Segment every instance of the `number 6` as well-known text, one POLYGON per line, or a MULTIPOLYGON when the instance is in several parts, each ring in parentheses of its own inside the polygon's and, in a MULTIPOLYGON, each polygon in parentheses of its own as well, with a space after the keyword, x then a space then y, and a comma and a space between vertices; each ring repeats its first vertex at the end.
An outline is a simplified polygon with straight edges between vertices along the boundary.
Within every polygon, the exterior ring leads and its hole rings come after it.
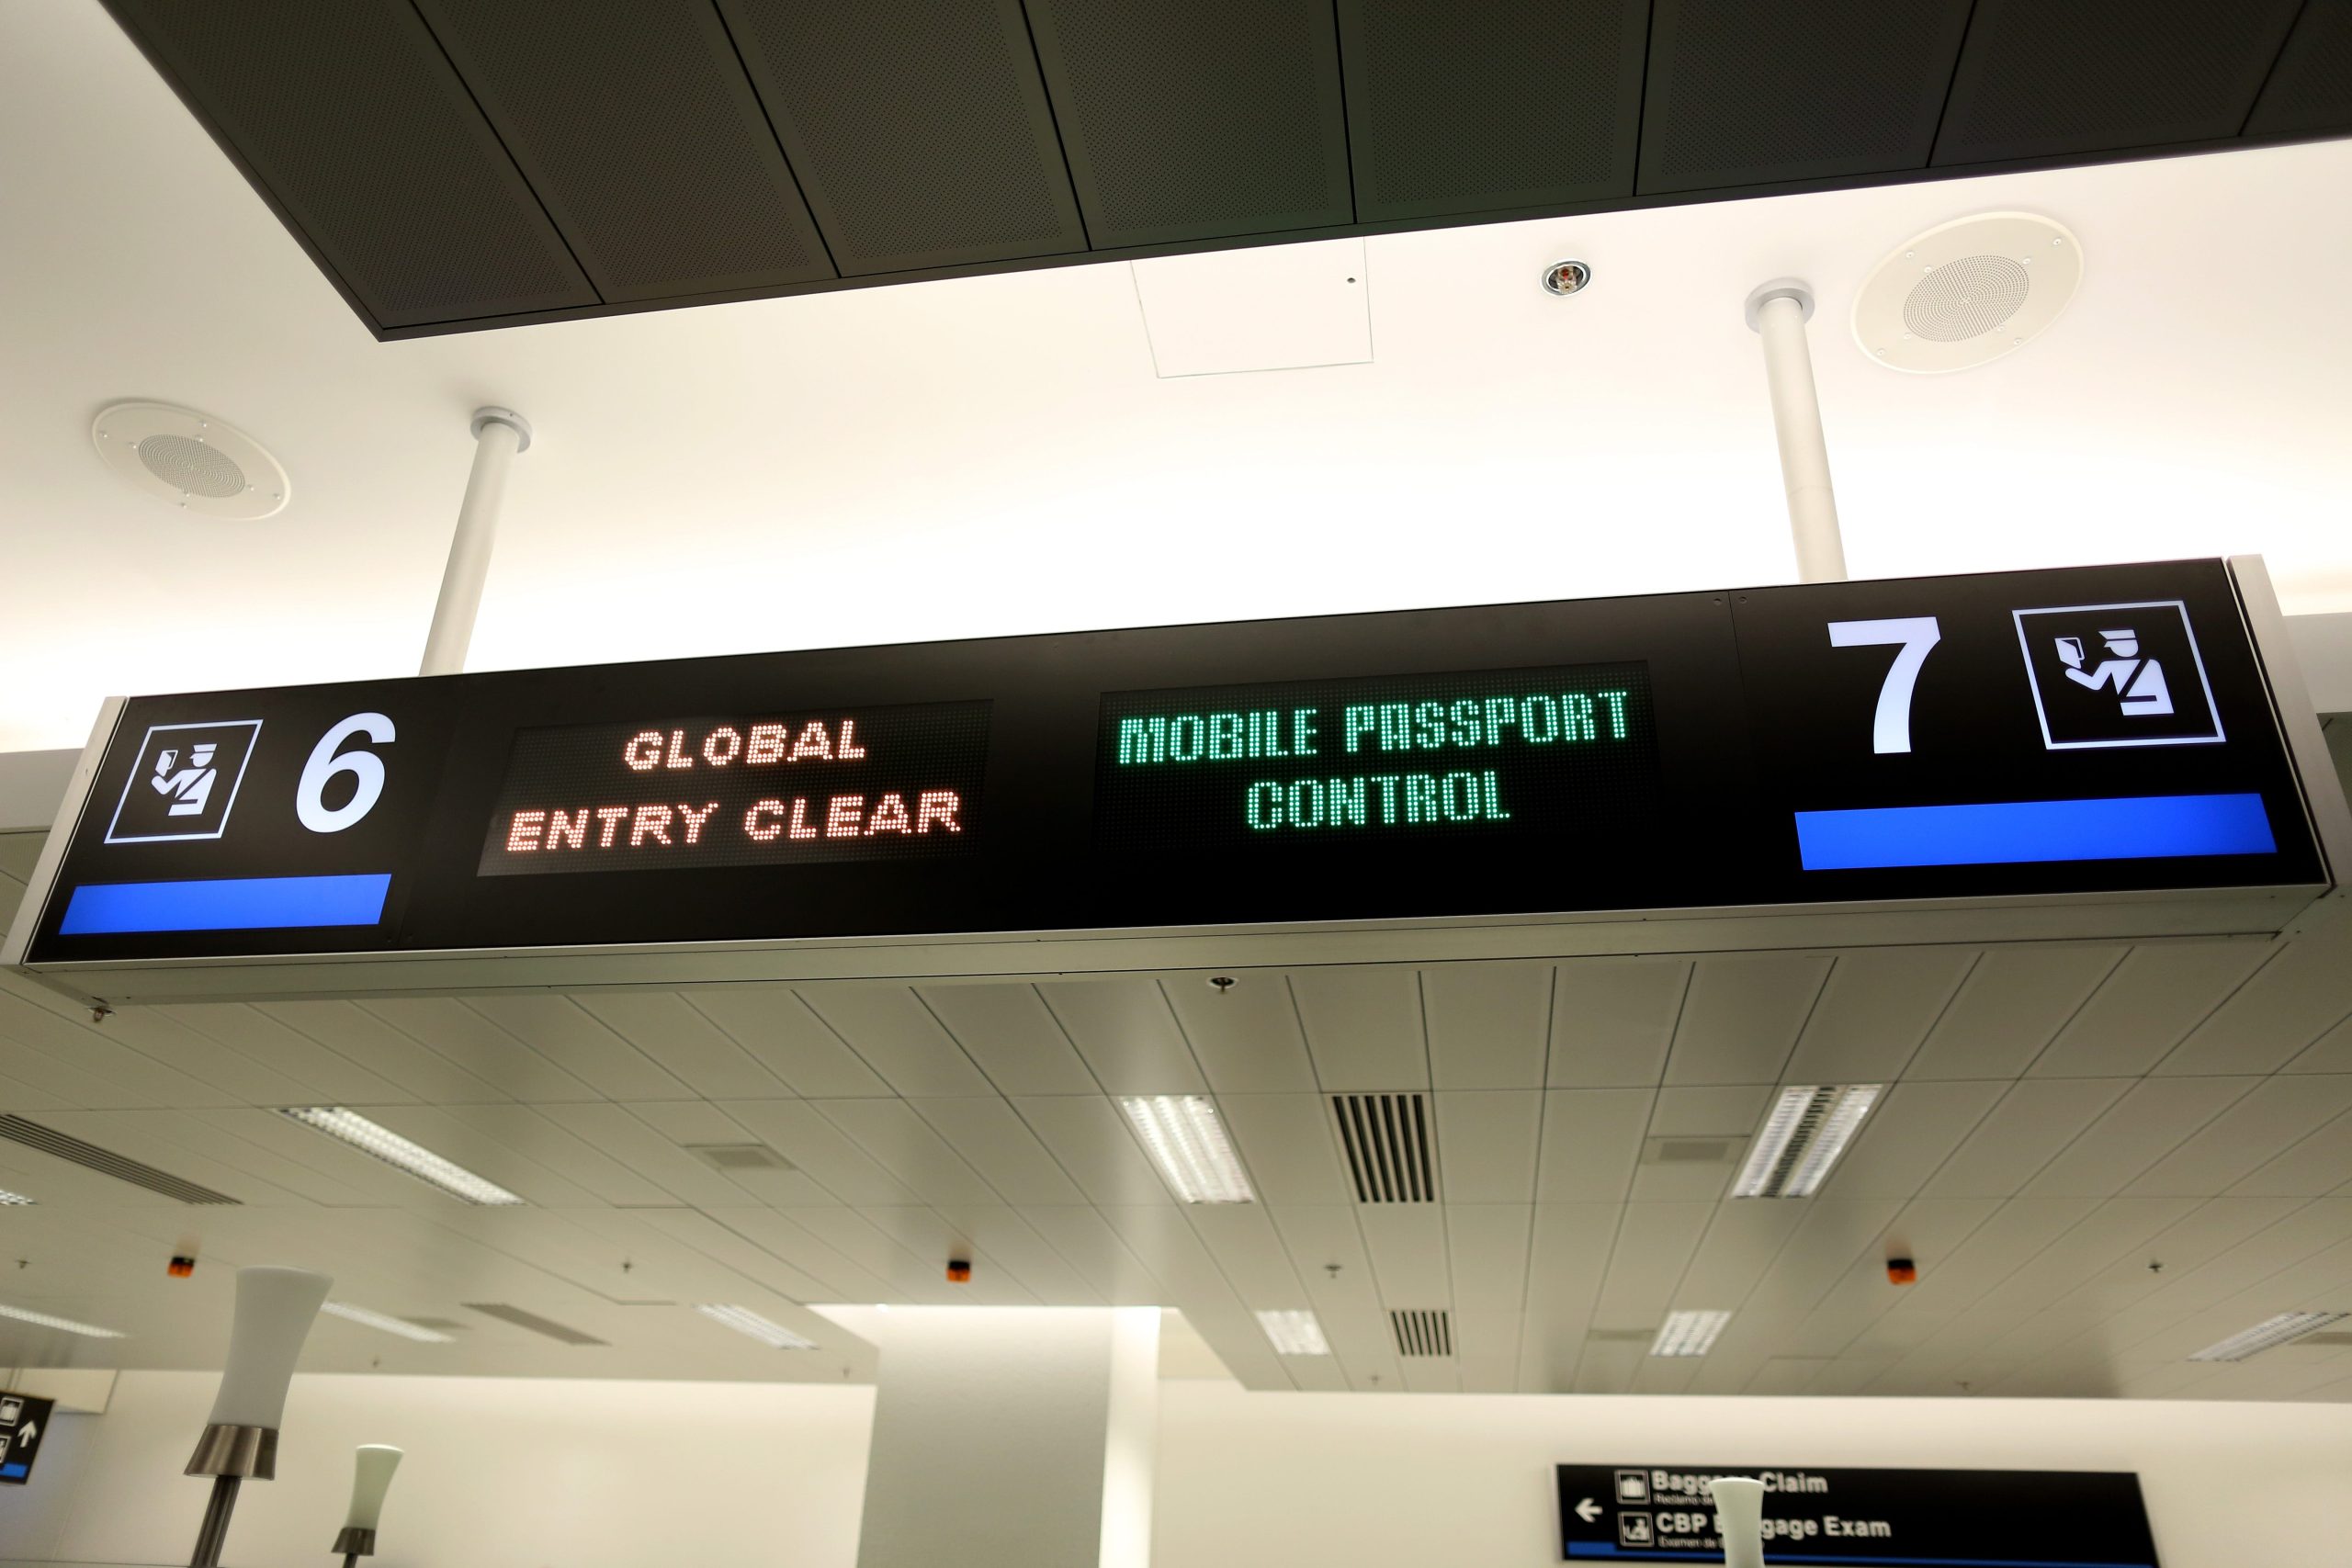
POLYGON ((1872 750, 1876 754, 1911 752, 1910 711, 1914 688, 1927 655, 1941 640, 1938 618, 1928 616, 1827 623, 1829 637, 1833 647, 1901 645, 1882 686, 1874 716, 1872 750))
POLYGON ((356 733, 381 746, 395 739, 393 722, 384 714, 369 712, 348 716, 330 728, 311 752, 298 784, 296 807, 300 824, 313 832, 333 833, 351 827, 366 817, 380 797, 387 775, 380 757, 360 749, 337 756, 337 749, 356 733), (326 784, 336 773, 351 773, 356 781, 354 796, 341 807, 328 808, 322 800, 326 784))

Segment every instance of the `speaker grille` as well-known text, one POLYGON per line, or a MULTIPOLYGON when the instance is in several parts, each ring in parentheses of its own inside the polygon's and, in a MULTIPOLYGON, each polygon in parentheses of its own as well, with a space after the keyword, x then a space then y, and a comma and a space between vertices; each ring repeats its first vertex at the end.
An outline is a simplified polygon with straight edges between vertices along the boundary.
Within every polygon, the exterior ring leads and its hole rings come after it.
POLYGON ((1360 1202, 1432 1202, 1437 1200, 1425 1095, 1408 1093, 1334 1096, 1332 1104, 1357 1195, 1360 1202))
POLYGON ((2301 0, 2136 0, 2121 8, 2111 0, 1979 0, 1933 161, 1948 164, 2232 137, 2240 132, 2301 0))
POLYGON ((1369 220, 1584 200, 1632 191, 1634 116, 1638 109, 1647 9, 1645 0, 1607 0, 1569 7, 1537 0, 1488 0, 1468 6, 1419 0, 1341 0, 1340 15, 1359 218, 1369 220))
POLYGON ((0 1137, 191 1205, 240 1205, 241 1201, 11 1113, 0 1116, 0 1137))
POLYGON ((1094 245, 1135 244, 1347 223, 1352 220, 1334 17, 1329 0, 1034 0, 1030 14, 1062 137, 1094 245))
POLYGON ((635 299, 835 276, 727 34, 707 0, 418 0, 422 9, 606 299, 635 299))
POLYGON ((808 0, 721 0, 721 8, 843 274, 860 274, 1083 250, 1086 241, 1055 143, 1050 115, 1018 0, 898 0, 887 6, 812 4, 808 0))
POLYGON ((181 0, 112 0, 112 5, 224 134, 380 325, 401 325, 595 303, 597 299, 408 0, 249 0, 203 6, 181 0))
POLYGON ((1924 166, 1969 13, 1968 0, 1814 0, 1802 6, 1759 4, 1756 0, 1657 0, 1642 125, 1641 191, 1672 191, 1924 166))
POLYGON ((1905 328, 1920 338, 1947 343, 1963 341, 1993 331, 2012 318, 2027 300, 2030 283, 2029 270, 2016 258, 1981 254, 1949 262, 1924 276, 1905 299, 1903 313, 1905 328))
POLYGON ((1439 1310, 1393 1310, 1388 1314, 1398 1355, 1408 1358, 1445 1358, 1453 1355, 1449 1311, 1439 1310))
POLYGON ((242 493, 246 484, 244 473, 235 463, 209 444, 172 434, 155 434, 140 440, 135 449, 140 461, 150 473, 175 489, 211 499, 223 499, 242 493))

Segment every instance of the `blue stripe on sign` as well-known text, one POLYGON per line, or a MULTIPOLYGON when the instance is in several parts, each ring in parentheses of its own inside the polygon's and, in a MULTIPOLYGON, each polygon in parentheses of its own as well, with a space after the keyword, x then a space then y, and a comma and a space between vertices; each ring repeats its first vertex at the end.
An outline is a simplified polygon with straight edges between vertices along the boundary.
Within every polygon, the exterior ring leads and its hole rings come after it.
POLYGON ((2258 793, 2037 801, 1803 812, 1794 813, 1804 869, 1818 870, 2275 853, 2277 846, 2258 793))
POLYGON ((29 1466, 21 1462, 10 1462, 0 1466, 0 1478, 12 1479, 18 1479, 28 1475, 29 1466))
POLYGON ((61 936, 370 925, 380 922, 391 878, 389 873, 359 874, 90 885, 74 887, 60 929, 61 936))
MULTIPOLYGON (((1794 1553, 1775 1549, 1766 1551, 1766 1563, 1813 1564, 1826 1568, 1841 1564, 1879 1565, 1883 1568, 2154 1568, 2154 1564, 2101 1562, 2067 1560, 1856 1556, 1794 1553)), ((1568 1542, 1567 1556, 1647 1561, 1694 1561, 1722 1562, 1722 1552, 1658 1551, 1621 1548, 1607 1542, 1568 1542)))

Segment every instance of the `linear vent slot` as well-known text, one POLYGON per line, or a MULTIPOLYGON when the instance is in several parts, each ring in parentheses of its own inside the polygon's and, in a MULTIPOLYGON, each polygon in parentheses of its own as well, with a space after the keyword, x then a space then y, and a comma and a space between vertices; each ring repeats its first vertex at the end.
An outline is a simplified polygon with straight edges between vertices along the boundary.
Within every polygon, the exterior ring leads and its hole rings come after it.
POLYGON ((1362 1202, 1433 1202, 1436 1198, 1426 1096, 1419 1093, 1343 1095, 1332 1097, 1332 1105, 1358 1199, 1362 1202))
POLYGON ((468 1309, 568 1345, 580 1346, 607 1346, 608 1342, 511 1304, 467 1303, 462 1304, 468 1309))
POLYGON ((1447 1358, 1453 1355, 1450 1313, 1443 1309, 1429 1310, 1391 1310, 1389 1316, 1398 1355, 1408 1358, 1447 1358))
POLYGON ((2352 1346, 2352 1331, 2327 1331, 2304 1335, 2291 1342, 2299 1347, 2329 1348, 2339 1348, 2352 1346))
POLYGON ((0 1136, 57 1157, 191 1205, 241 1205, 241 1201, 13 1114, 0 1115, 0 1136))

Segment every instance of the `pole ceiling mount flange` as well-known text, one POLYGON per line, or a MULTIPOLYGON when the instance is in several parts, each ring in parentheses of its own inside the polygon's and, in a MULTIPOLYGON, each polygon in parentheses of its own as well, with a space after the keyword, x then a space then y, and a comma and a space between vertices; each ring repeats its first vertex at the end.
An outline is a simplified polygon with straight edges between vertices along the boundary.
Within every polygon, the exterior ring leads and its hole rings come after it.
POLYGON ((1747 297, 1744 309, 1745 319, 1751 331, 1761 332, 1760 310, 1769 300, 1784 298, 1792 299, 1799 304, 1804 319, 1809 321, 1815 312, 1815 301, 1809 285, 1799 279, 1781 278, 1760 285, 1747 297))
POLYGON ((485 426, 495 423, 506 425, 515 431, 518 436, 517 453, 527 451, 533 441, 533 428, 527 418, 514 411, 503 407, 487 406, 475 410, 471 417, 470 432, 478 441, 485 426))

